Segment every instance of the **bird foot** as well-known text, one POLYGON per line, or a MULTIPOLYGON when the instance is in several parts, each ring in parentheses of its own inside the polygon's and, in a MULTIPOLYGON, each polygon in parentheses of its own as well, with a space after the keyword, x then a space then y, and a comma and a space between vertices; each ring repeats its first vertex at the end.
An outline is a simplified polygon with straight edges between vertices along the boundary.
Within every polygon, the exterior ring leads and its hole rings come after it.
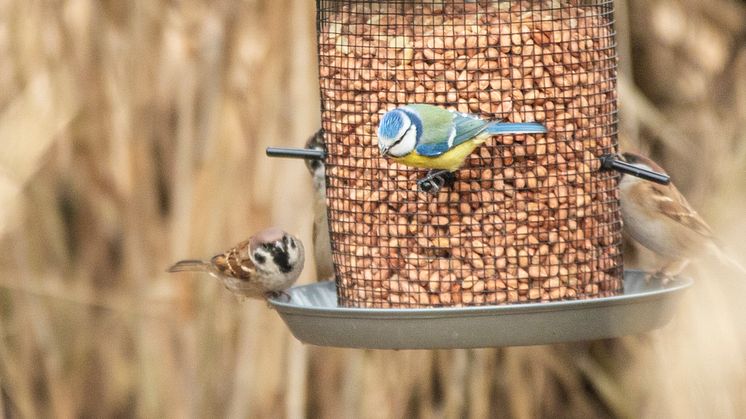
POLYGON ((265 297, 269 299, 270 298, 279 300, 283 302, 289 302, 291 299, 290 295, 284 291, 270 291, 265 294, 265 297))
POLYGON ((658 281, 664 286, 675 279, 671 274, 663 271, 654 272, 649 273, 645 276, 645 280, 648 284, 652 281, 658 281))
POLYGON ((418 189, 423 192, 429 193, 436 196, 442 188, 447 186, 449 187, 453 185, 456 179, 456 175, 453 173, 446 170, 430 170, 426 176, 417 181, 418 189))

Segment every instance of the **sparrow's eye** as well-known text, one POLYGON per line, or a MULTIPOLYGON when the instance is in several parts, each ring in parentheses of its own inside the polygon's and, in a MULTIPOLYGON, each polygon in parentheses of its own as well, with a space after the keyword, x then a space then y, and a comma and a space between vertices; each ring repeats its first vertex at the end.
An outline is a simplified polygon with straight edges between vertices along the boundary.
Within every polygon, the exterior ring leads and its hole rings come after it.
POLYGON ((267 261, 266 260, 265 256, 264 256, 258 252, 255 252, 254 254, 254 258, 257 264, 263 264, 267 261))
POLYGON ((296 244, 294 240, 290 240, 290 246, 292 249, 296 249, 296 244))

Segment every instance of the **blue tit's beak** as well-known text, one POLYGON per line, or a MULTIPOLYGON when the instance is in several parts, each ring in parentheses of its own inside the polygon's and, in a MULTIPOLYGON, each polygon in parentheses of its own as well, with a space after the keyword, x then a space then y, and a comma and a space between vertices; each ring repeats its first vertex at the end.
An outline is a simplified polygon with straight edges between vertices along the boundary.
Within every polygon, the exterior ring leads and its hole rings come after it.
POLYGON ((380 146, 380 151, 382 156, 386 157, 389 151, 390 147, 391 146, 387 146, 383 145, 385 146, 380 146))

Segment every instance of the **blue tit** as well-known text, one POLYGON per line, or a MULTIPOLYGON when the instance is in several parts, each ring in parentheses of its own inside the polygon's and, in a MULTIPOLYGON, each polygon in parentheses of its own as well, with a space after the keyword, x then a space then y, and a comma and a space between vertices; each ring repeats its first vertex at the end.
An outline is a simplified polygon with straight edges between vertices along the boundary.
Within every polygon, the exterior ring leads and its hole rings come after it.
POLYGON ((427 177, 418 182, 420 189, 429 189, 436 194, 442 183, 431 181, 444 175, 459 169, 473 150, 491 136, 505 134, 540 134, 548 132, 543 125, 535 122, 519 123, 512 123, 497 121, 486 121, 476 116, 445 109, 437 106, 422 104, 412 104, 399 107, 384 114, 378 126, 378 143, 381 154, 407 166, 432 169, 427 177))

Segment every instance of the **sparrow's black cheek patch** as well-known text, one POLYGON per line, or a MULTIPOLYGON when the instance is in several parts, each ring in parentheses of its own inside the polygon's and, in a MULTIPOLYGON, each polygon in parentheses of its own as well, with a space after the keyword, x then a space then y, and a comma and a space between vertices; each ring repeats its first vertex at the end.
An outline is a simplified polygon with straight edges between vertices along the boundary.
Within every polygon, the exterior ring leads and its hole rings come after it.
POLYGON ((257 254, 254 255, 255 261, 259 264, 263 264, 266 262, 266 258, 262 255, 257 253, 257 254))
POLYGON ((287 252, 278 252, 273 255, 273 260, 276 265, 282 273, 286 273, 291 272, 292 268, 289 262, 289 256, 287 252))

